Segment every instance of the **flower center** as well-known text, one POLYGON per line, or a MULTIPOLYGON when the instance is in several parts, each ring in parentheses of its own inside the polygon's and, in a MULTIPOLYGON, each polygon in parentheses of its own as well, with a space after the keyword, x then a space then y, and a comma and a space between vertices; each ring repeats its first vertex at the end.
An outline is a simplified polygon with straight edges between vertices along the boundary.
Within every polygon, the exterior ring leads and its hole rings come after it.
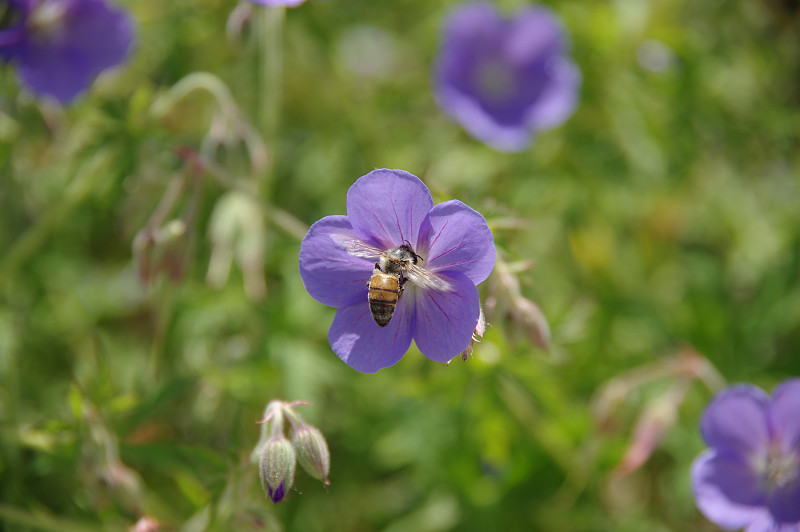
POLYGON ((510 96, 515 87, 515 76, 513 70, 509 64, 499 59, 491 58, 483 61, 479 63, 474 74, 474 81, 479 92, 486 98, 491 101, 500 101, 510 96))
POLYGON ((55 35, 61 27, 66 9, 66 3, 58 0, 52 1, 45 0, 36 7, 31 15, 30 24, 33 31, 41 35, 50 36, 55 35))
POLYGON ((764 481, 767 486, 772 489, 782 489, 800 480, 800 462, 797 455, 793 453, 783 453, 779 448, 771 448, 767 454, 763 475, 764 481))

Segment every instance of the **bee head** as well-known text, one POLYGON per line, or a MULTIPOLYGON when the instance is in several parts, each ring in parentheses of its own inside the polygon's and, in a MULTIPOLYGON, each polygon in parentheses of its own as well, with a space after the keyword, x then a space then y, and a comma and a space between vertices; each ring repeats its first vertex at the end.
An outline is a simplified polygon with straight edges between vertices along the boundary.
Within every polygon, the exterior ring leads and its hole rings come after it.
POLYGON ((402 259, 410 261, 414 264, 417 264, 418 260, 425 260, 420 255, 416 254, 411 246, 410 242, 406 240, 403 245, 402 245, 397 249, 401 251, 403 256, 402 259))
POLYGON ((407 242, 398 247, 387 250, 383 255, 386 260, 406 265, 410 263, 416 265, 418 261, 423 258, 415 253, 410 244, 407 242))

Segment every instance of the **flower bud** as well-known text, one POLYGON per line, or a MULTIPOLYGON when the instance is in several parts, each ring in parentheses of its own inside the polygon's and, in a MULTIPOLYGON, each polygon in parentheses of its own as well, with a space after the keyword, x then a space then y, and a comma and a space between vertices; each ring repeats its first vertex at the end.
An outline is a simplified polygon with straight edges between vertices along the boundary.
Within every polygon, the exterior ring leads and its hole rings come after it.
POLYGON ((293 482, 296 465, 296 452, 290 441, 282 435, 269 437, 261 451, 259 465, 261 484, 266 496, 274 503, 279 503, 291 487, 293 482))
POLYGON ((283 436, 284 419, 282 409, 284 404, 282 401, 272 400, 265 408, 262 420, 258 422, 261 426, 260 437, 256 445, 251 453, 250 459, 252 463, 257 463, 261 460, 260 456, 264 446, 268 439, 273 436, 283 436))
POLYGON ((261 206, 251 197, 241 191, 232 191, 223 196, 216 204, 209 223, 209 234, 212 244, 212 252, 206 279, 214 288, 222 288, 227 282, 234 259, 243 273, 246 295, 252 300, 261 299, 266 293, 266 286, 263 275, 266 234, 261 206))
POLYGON ((328 477, 330 465, 330 456, 328 447, 325 439, 321 432, 315 427, 303 423, 298 429, 293 432, 292 441, 298 452, 298 460, 300 464, 311 476, 320 480, 326 485, 329 485, 328 477))

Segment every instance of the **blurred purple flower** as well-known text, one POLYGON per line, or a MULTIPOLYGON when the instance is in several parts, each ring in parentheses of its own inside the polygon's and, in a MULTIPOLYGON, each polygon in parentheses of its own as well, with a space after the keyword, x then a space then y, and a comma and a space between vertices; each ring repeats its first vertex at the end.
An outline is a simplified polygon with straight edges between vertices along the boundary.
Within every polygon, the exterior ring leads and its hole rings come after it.
POLYGON ((299 256, 301 277, 310 295, 320 303, 339 308, 327 336, 334 352, 349 366, 361 372, 372 373, 397 363, 408 349, 413 339, 422 353, 433 361, 445 363, 468 347, 479 318, 480 309, 477 285, 488 277, 494 266, 495 252, 492 234, 483 216, 457 199, 434 205, 430 192, 418 178, 403 170, 374 170, 357 180, 347 193, 347 216, 328 216, 313 224, 302 243, 299 256), (440 283, 440 287, 433 287, 409 275, 390 322, 384 328, 377 325, 371 314, 367 286, 380 252, 398 248, 408 244, 420 258, 421 274, 440 283))
POLYGON ((566 54, 566 37, 554 14, 544 7, 530 7, 519 11, 512 18, 502 18, 491 3, 477 2, 461 6, 450 15, 444 30, 444 39, 435 69, 435 92, 439 105, 474 137, 500 151, 520 151, 528 146, 535 132, 559 126, 571 115, 575 107, 581 80, 580 72, 566 54))
POLYGON ((760 388, 750 385, 736 385, 721 392, 705 410, 701 423, 701 429, 704 439, 710 447, 695 460, 692 467, 692 485, 697 506, 707 518, 722 528, 728 530, 746 528, 746 532, 800 532, 800 379, 789 379, 778 386, 770 399, 760 388))
POLYGON ((108 5, 105 0, 8 0, 7 7, 0 9, 0 58, 15 64, 21 81, 35 94, 52 96, 62 103, 68 103, 87 87, 101 72, 122 62, 128 54, 133 38, 132 22, 127 14, 108 5))

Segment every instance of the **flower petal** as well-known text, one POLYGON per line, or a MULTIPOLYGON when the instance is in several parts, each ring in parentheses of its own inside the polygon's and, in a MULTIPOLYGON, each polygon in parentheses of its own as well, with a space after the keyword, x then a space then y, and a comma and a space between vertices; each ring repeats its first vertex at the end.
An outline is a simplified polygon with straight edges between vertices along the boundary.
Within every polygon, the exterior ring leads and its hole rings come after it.
POLYGON ((373 171, 358 179, 349 189, 347 195, 347 213, 355 234, 369 244, 385 249, 397 247, 408 241, 413 249, 417 250, 419 230, 425 218, 433 206, 433 200, 429 191, 423 182, 411 174, 401 170, 380 169, 373 171))
POLYGON ((564 48, 565 36, 563 28, 555 15, 550 9, 540 6, 533 6, 521 10, 509 20, 509 26, 506 31, 506 39, 504 47, 504 55, 508 60, 517 65, 530 65, 540 62, 542 58, 546 58, 561 54, 564 48))
POLYGON ((333 351, 350 367, 363 373, 374 373, 381 369, 396 364, 408 350, 412 339, 414 322, 413 307, 408 304, 404 294, 397 306, 389 324, 382 328, 377 325, 371 315, 365 290, 363 302, 341 308, 337 312, 328 334, 328 338, 333 351))
POLYGON ((759 504, 758 494, 752 490, 752 486, 758 486, 758 480, 750 469, 738 463, 720 457, 714 449, 707 449, 692 463, 691 474, 692 489, 697 507, 711 521, 722 528, 728 530, 740 529, 768 514, 767 510, 759 504), (741 502, 749 499, 753 500, 751 504, 741 502))
POLYGON ((780 488, 775 488, 768 496, 766 505, 770 512, 774 517, 776 521, 787 523, 797 523, 800 519, 800 479, 796 479, 794 482, 787 486, 780 488))
POLYGON ((565 33, 558 19, 549 9, 537 6, 523 10, 513 19, 505 51, 508 61, 520 66, 520 84, 526 88, 527 100, 520 94, 520 105, 527 101, 527 108, 523 121, 534 131, 554 128, 562 124, 574 111, 581 79, 580 71, 565 54, 565 33))
POLYGON ((546 75, 550 81, 545 86, 541 94, 537 105, 529 110, 525 121, 536 130, 541 130, 554 128, 560 125, 570 117, 576 107, 582 78, 580 71, 574 63, 565 57, 553 57, 546 66, 546 75))
POLYGON ((436 99, 438 104, 474 138, 498 151, 511 153, 522 151, 530 145, 533 137, 533 132, 522 124, 514 124, 506 125, 498 123, 483 107, 477 99, 471 95, 462 93, 447 85, 442 81, 438 81, 436 99))
MULTIPOLYGON (((471 99, 481 92, 476 85, 476 81, 480 80, 480 68, 488 60, 497 60, 502 54, 504 38, 507 33, 508 22, 502 20, 492 4, 482 2, 462 5, 454 10, 449 17, 444 30, 443 41, 435 72, 439 88, 448 88, 456 94, 463 94, 471 99)), ((441 103, 445 109, 448 100, 444 99, 441 103)))
POLYGON ((452 200, 436 205, 429 214, 429 230, 427 244, 418 252, 423 253, 426 268, 435 271, 458 272, 466 276, 476 285, 485 280, 491 272, 495 263, 495 248, 491 231, 482 215, 458 200, 452 200))
POLYGON ((101 72, 122 62, 128 54, 133 40, 133 27, 130 17, 121 10, 107 5, 104 0, 92 0, 74 1, 57 0, 50 3, 40 4, 37 9, 64 7, 63 20, 53 22, 53 30, 31 35, 25 48, 16 58, 19 68, 19 74, 24 83, 36 93, 51 95, 63 103, 69 102, 85 89, 101 72))
POLYGON ((744 457, 754 454, 765 454, 769 440, 767 414, 769 399, 765 392, 756 386, 743 384, 730 387, 717 395, 706 409, 701 420, 701 431, 706 442, 712 447, 721 452, 744 457))
POLYGON ((503 25, 502 20, 493 4, 489 2, 473 2, 462 4, 449 15, 444 31, 446 42, 453 42, 460 47, 468 47, 473 44, 477 48, 498 33, 499 28, 503 25), (481 40, 475 37, 481 35, 481 40))
POLYGON ((784 523, 776 522, 774 518, 768 512, 764 512, 764 514, 746 528, 744 532, 800 532, 800 523, 784 523))
POLYGON ((282 481, 277 488, 273 489, 273 487, 268 485, 268 496, 273 503, 278 503, 282 501, 285 495, 285 483, 286 482, 282 481))
POLYGON ((464 275, 455 271, 450 271, 443 275, 451 285, 453 291, 443 292, 431 290, 423 290, 416 287, 407 288, 416 309, 416 329, 414 333, 414 339, 421 352, 429 359, 439 362, 447 362, 466 348, 476 327, 480 311, 479 296, 476 288, 472 281, 464 275))
POLYGON ((769 409, 769 418, 771 435, 781 442, 783 452, 795 451, 800 455, 800 379, 795 378, 784 381, 774 390, 769 409))
POLYGON ((368 289, 367 284, 372 273, 375 261, 350 255, 331 237, 355 238, 351 225, 346 216, 327 216, 313 224, 301 243, 299 258, 299 266, 301 277, 306 289, 313 298, 321 303, 335 307, 349 306, 362 299, 366 305, 368 289))

